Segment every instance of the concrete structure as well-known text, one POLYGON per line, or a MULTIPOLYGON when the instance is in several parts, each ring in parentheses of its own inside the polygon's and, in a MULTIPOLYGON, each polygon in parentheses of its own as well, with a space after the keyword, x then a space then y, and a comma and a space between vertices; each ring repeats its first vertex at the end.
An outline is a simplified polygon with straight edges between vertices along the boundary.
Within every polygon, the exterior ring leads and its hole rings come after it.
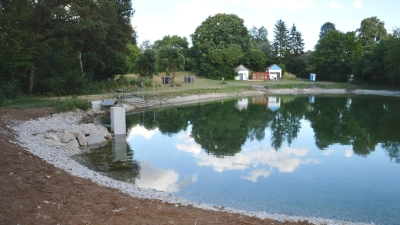
POLYGON ((268 76, 270 80, 278 80, 282 79, 282 70, 278 65, 274 64, 273 64, 267 68, 266 69, 267 74, 268 72, 268 76))
POLYGON ((98 100, 94 101, 91 101, 92 109, 94 112, 99 112, 101 110, 101 106, 102 100, 98 100))
POLYGON ((235 71, 235 72, 239 75, 235 76, 235 80, 248 80, 249 78, 249 69, 248 69, 244 66, 242 64, 236 68, 235 71))
POLYGON ((114 135, 125 134, 126 134, 126 127, 125 108, 122 106, 118 107, 112 107, 110 108, 111 118, 111 131, 115 132, 114 133, 114 135))

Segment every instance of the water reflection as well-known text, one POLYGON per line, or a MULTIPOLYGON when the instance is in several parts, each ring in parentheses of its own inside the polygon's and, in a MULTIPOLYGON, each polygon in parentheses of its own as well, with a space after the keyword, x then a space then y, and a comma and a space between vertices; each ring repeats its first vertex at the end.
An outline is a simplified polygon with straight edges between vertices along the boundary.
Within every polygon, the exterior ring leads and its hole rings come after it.
POLYGON ((118 161, 122 161, 124 162, 128 160, 127 148, 126 135, 124 134, 118 134, 120 135, 115 135, 112 141, 112 145, 113 159, 114 162, 118 161))
POLYGON ((92 168, 122 180, 134 183, 142 187, 176 193, 192 200, 214 204, 221 204, 242 209, 272 212, 290 212, 296 215, 305 215, 368 222, 385 221, 380 224, 390 224, 400 220, 398 214, 400 198, 399 186, 400 138, 397 131, 400 126, 400 98, 360 96, 261 96, 189 106, 183 106, 175 110, 148 111, 127 117, 128 134, 125 145, 122 138, 105 148, 93 151, 86 161, 90 161, 92 168), (378 218, 376 214, 384 215, 378 218))
POLYGON ((150 136, 158 130, 163 134, 170 136, 188 129, 188 125, 192 127, 191 136, 197 144, 209 154, 217 157, 232 156, 240 152, 244 143, 248 140, 256 140, 261 141, 265 139, 265 130, 268 129, 272 132, 270 138, 272 147, 278 150, 286 143, 290 146, 293 141, 297 139, 301 126, 300 120, 304 119, 310 123, 314 133, 314 140, 316 145, 320 150, 324 150, 335 144, 351 145, 353 153, 360 156, 366 156, 375 150, 376 146, 380 143, 386 143, 381 146, 390 150, 393 159, 397 157, 396 149, 398 149, 398 145, 390 143, 400 143, 400 136, 396 134, 400 123, 397 113, 400 108, 399 100, 395 98, 388 99, 383 97, 340 97, 320 96, 316 97, 274 96, 267 97, 252 97, 250 102, 247 98, 232 101, 227 101, 223 104, 215 103, 181 108, 177 111, 173 110, 167 110, 155 116, 154 112, 143 112, 138 118, 129 117, 128 122, 135 129, 131 131, 150 136), (141 123, 141 127, 135 127, 137 123, 141 123), (238 111, 233 110, 232 103, 238 111))
POLYGON ((179 180, 179 174, 173 170, 169 169, 156 168, 149 161, 145 161, 140 163, 141 167, 140 173, 140 177, 136 179, 136 184, 140 187, 157 190, 169 192, 178 192, 184 187, 192 183, 197 181, 197 175, 187 176, 183 180, 179 180))

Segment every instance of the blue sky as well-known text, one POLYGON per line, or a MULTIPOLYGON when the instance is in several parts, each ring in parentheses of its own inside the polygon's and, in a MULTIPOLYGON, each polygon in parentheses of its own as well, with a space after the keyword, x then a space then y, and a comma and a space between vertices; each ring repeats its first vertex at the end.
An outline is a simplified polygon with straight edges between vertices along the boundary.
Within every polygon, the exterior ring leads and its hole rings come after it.
POLYGON ((400 23, 398 11, 400 4, 399 0, 292 0, 168 0, 146 1, 142 0, 140 1, 132 1, 132 6, 136 11, 132 19, 132 23, 137 31, 139 46, 145 39, 153 42, 161 39, 167 35, 176 35, 188 38, 189 43, 191 43, 190 36, 195 30, 207 17, 220 13, 236 14, 243 19, 247 28, 254 26, 259 27, 263 26, 267 28, 269 41, 273 41, 273 31, 274 25, 280 18, 286 23, 289 30, 294 22, 298 30, 302 33, 305 44, 305 50, 313 50, 318 39, 318 35, 321 27, 325 22, 331 22, 335 24, 337 29, 344 32, 353 31, 360 27, 361 21, 366 18, 377 16, 380 20, 385 22, 385 26, 390 34, 394 26, 400 27, 400 23))

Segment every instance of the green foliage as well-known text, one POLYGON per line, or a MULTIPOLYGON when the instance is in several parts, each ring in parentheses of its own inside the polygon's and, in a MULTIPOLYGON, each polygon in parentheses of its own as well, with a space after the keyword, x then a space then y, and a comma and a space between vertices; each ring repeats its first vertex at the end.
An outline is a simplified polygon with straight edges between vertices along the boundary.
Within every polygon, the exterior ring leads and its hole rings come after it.
POLYGON ((202 75, 208 78, 217 79, 221 79, 222 76, 233 78, 233 71, 239 62, 250 49, 250 37, 242 19, 235 15, 231 14, 218 14, 209 17, 197 27, 195 31, 191 36, 193 46, 190 52, 193 63, 193 69, 197 71, 198 75, 202 75), (228 60, 225 63, 224 60, 228 60))
POLYGON ((334 24, 330 22, 327 22, 323 24, 320 29, 319 38, 318 43, 324 38, 327 33, 333 30, 336 30, 335 24, 334 24))
POLYGON ((157 60, 156 51, 152 49, 147 49, 142 53, 140 54, 138 59, 136 62, 135 70, 140 76, 149 77, 153 77, 153 75, 157 75, 157 69, 156 64, 157 60))
POLYGON ((158 40, 154 42, 154 46, 153 47, 154 49, 159 50, 163 48, 177 48, 182 50, 184 49, 188 49, 188 46, 189 44, 186 37, 183 37, 183 38, 176 35, 171 36, 167 35, 168 36, 164 36, 162 40, 158 40))
MULTIPOLYGON (((221 79, 222 76, 227 80, 234 79, 235 73, 234 71, 239 61, 244 55, 239 45, 233 44, 225 48, 218 48, 209 50, 209 60, 211 63, 207 65, 208 67, 203 71, 208 71, 208 77, 212 79, 221 79)), ((204 64, 201 66, 205 66, 204 64)))
POLYGON ((364 82, 372 84, 396 85, 400 85, 400 70, 399 66, 400 54, 400 38, 389 37, 389 38, 384 39, 372 47, 371 51, 365 53, 355 67, 354 72, 355 80, 360 82, 364 82))
POLYGON ((263 52, 261 50, 252 48, 248 54, 247 56, 249 60, 250 64, 249 63, 248 68, 254 71, 265 71, 266 66, 267 58, 263 52))
POLYGON ((295 73, 295 67, 294 63, 295 59, 304 53, 304 40, 303 40, 301 32, 298 31, 294 23, 291 28, 289 34, 289 38, 290 42, 289 47, 290 54, 286 55, 284 59, 284 62, 287 67, 288 71, 295 73))
POLYGON ((382 39, 387 36, 387 31, 385 27, 383 26, 385 25, 383 21, 381 21, 376 17, 372 17, 362 20, 359 30, 358 28, 357 30, 359 38, 362 40, 362 46, 364 47, 364 51, 368 52, 369 51, 371 50, 373 45, 378 42, 382 39))
MULTIPOLYGON (((22 91, 30 93, 47 93, 57 95, 69 92, 70 89, 58 90, 63 87, 67 88, 71 77, 75 80, 76 76, 85 77, 85 82, 107 79, 130 70, 134 59, 133 46, 136 41, 136 35, 130 24, 130 18, 133 14, 131 2, 127 0, 116 1, 108 0, 96 2, 75 0, 67 1, 51 1, 47 0, 37 1, 15 0, 17 1, 2 1, 0 17, 0 62, 1 68, 0 83, 3 84, 7 81, 18 82, 16 93, 22 91), (62 81, 68 81, 65 85, 62 81), (57 84, 60 80, 61 84, 57 84)), ((75 87, 78 83, 70 84, 75 87)))
POLYGON ((286 70, 286 65, 281 63, 282 64, 278 64, 278 65, 282 70, 282 76, 285 74, 287 69, 286 70))
POLYGON ((277 59, 279 63, 283 62, 284 57, 289 55, 290 53, 290 41, 289 32, 285 23, 285 22, 280 19, 276 23, 274 27, 274 35, 273 48, 273 52, 275 59, 277 59))
POLYGON ((90 102, 86 100, 78 99, 78 97, 74 96, 70 98, 66 98, 65 100, 58 100, 58 101, 53 108, 55 113, 63 112, 72 111, 76 109, 86 110, 90 108, 91 106, 90 102))
POLYGON ((345 34, 337 30, 333 30, 328 32, 325 36, 316 46, 315 52, 311 55, 311 61, 315 68, 315 71, 318 75, 319 79, 323 80, 336 81, 347 81, 350 74, 352 74, 352 70, 353 68, 360 58, 362 54, 362 48, 360 40, 356 38, 354 32, 349 32, 345 34))
POLYGON ((158 54, 159 68, 164 71, 166 72, 166 73, 169 77, 171 81, 172 84, 173 82, 177 72, 179 71, 183 71, 184 69, 185 59, 183 55, 178 48, 166 47, 161 49, 160 49, 158 54))

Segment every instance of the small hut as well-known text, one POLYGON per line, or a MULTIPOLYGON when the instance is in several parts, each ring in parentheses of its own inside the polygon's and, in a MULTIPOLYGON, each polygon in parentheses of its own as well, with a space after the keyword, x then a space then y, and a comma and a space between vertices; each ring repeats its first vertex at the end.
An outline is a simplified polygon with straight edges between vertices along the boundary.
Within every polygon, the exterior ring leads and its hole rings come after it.
POLYGON ((235 72, 239 75, 235 76, 235 80, 248 80, 249 78, 249 69, 248 69, 244 66, 242 64, 236 68, 235 71, 235 72))

